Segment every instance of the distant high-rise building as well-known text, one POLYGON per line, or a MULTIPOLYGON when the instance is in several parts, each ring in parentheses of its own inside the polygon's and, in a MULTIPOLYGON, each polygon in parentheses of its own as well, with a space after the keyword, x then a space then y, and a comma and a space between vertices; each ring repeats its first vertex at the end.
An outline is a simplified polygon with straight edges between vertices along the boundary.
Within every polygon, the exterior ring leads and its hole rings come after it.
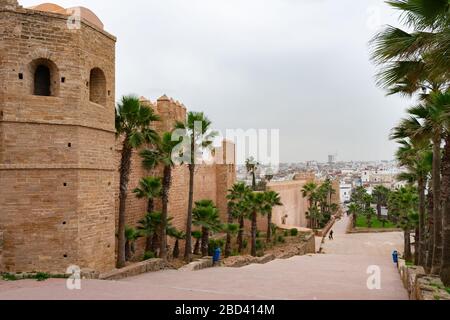
POLYGON ((336 155, 329 155, 328 158, 328 163, 331 164, 335 163, 336 161, 336 155))

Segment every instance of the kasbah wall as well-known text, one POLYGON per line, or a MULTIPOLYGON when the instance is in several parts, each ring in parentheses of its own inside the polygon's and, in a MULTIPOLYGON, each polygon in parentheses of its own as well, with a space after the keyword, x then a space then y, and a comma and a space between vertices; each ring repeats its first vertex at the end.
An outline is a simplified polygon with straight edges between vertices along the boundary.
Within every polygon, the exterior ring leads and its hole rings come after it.
MULTIPOLYGON (((213 200, 219 210, 223 222, 227 220, 227 192, 236 181, 235 152, 234 144, 224 141, 221 148, 216 148, 214 164, 202 164, 196 166, 194 185, 194 201, 205 199, 213 200)), ((179 230, 185 230, 187 221, 189 174, 187 165, 175 167, 172 174, 172 185, 170 191, 168 213, 173 218, 172 225, 179 230)), ((162 177, 161 169, 152 171, 145 170, 142 165, 142 159, 139 155, 140 150, 136 150, 133 154, 132 161, 132 168, 127 199, 127 225, 136 226, 137 222, 144 217, 147 207, 147 200, 139 200, 132 192, 139 184, 139 180, 143 177, 149 176, 162 177)), ((160 133, 171 132, 176 122, 186 119, 187 108, 179 102, 164 95, 154 103, 141 96, 141 103, 150 106, 162 120, 155 123, 155 129, 160 133)), ((119 167, 120 159, 121 143, 117 140, 116 147, 116 166, 119 167)), ((144 238, 138 241, 136 255, 143 254, 144 244, 144 238)), ((116 192, 116 225, 118 220, 119 190, 117 187, 116 192)), ((160 211, 161 203, 157 200, 156 209, 160 211)), ((173 245, 173 241, 169 239, 169 246, 173 245)), ((116 182, 120 179, 117 171, 116 182)), ((182 254, 184 246, 180 246, 182 254)))
MULTIPOLYGON (((120 141, 115 139, 115 37, 104 31, 102 22, 87 8, 77 8, 82 18, 77 28, 68 28, 68 18, 74 11, 51 4, 40 5, 31 9, 22 8, 15 0, 0 0, 0 272, 24 272, 39 271, 62 274, 69 266, 74 265, 103 272, 110 271, 115 265, 117 216, 118 212, 120 141)), ((226 216, 226 192, 235 183, 234 144, 226 142, 216 150, 216 164, 196 166, 194 200, 211 199, 216 203, 225 222, 226 216)), ((282 215, 288 213, 286 224, 298 227, 306 226, 306 203, 299 191, 308 179, 283 184, 271 184, 270 188, 281 193, 285 207, 276 208, 273 221, 282 225, 282 215)), ((179 166, 174 169, 169 202, 169 214, 174 217, 173 226, 185 230, 189 176, 187 166, 179 166)), ((143 176, 160 176, 160 171, 147 172, 142 166, 137 150, 133 156, 127 203, 127 224, 134 227, 146 212, 146 201, 137 199, 132 192, 143 176)), ((175 121, 185 120, 187 110, 182 104, 163 95, 154 103, 142 97, 142 102, 151 106, 163 120, 154 124, 159 133, 171 130, 175 121)), ((265 219, 259 220, 260 230, 266 230, 265 219)), ((143 246, 142 240, 138 246, 138 254, 142 254, 143 246)))
MULTIPOLYGON (((87 8, 79 8, 82 20, 77 28, 69 28, 67 22, 72 11, 50 3, 29 9, 19 7, 16 0, 0 0, 0 256, 0 272, 24 272, 39 271, 63 273, 71 264, 104 272, 114 268, 115 262, 117 208, 119 183, 118 168, 120 145, 115 138, 115 37, 105 32, 101 21, 87 8)), ((225 144, 225 148, 216 150, 216 157, 232 159, 231 163, 197 167, 195 178, 195 201, 206 198, 215 201, 222 214, 226 213, 226 191, 235 181, 234 148, 233 144, 225 144)), ((186 224, 188 173, 186 166, 175 168, 170 196, 169 212, 174 218, 173 225, 182 230, 186 224)), ((138 184, 140 177, 159 174, 143 171, 140 157, 135 153, 129 189, 127 212, 127 224, 134 227, 145 214, 145 200, 137 200, 131 192, 138 184)), ((163 120, 155 125, 159 132, 170 131, 175 121, 185 120, 186 110, 181 104, 163 96, 152 106, 163 120)))

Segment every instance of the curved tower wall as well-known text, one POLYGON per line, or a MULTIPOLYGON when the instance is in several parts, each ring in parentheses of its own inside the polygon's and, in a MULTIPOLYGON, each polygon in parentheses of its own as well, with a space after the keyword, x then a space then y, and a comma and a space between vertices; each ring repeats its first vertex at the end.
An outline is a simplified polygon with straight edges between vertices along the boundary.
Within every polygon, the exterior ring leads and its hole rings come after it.
POLYGON ((13 0, 0 0, 0 271, 13 272, 39 271, 63 272, 71 265, 103 271, 114 268, 114 244, 115 240, 114 215, 114 154, 115 132, 114 124, 115 60, 115 38, 87 21, 82 21, 78 28, 69 28, 67 15, 36 11, 15 6, 13 0), (45 95, 47 88, 50 96, 45 95))

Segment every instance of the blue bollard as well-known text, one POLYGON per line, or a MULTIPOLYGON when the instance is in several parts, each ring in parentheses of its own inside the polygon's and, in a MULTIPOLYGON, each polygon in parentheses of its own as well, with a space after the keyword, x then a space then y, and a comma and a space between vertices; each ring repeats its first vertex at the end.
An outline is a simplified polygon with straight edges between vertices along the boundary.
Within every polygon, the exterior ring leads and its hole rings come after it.
POLYGON ((393 262, 397 264, 398 264, 398 251, 394 251, 392 255, 393 259, 393 262))
POLYGON ((214 265, 218 263, 220 260, 221 255, 221 251, 220 247, 219 247, 215 249, 213 257, 213 263, 214 265))

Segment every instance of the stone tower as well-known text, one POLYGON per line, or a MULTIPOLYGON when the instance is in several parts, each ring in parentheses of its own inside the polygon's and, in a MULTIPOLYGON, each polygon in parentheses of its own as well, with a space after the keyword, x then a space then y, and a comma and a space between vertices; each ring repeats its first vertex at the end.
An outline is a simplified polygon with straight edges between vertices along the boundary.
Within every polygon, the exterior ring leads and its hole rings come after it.
POLYGON ((13 9, 19 6, 17 0, 0 0, 0 8, 13 9))
POLYGON ((65 9, 55 5, 47 4, 28 9, 21 8, 15 0, 0 0, 0 272, 28 272, 32 271, 63 272, 71 265, 94 269, 101 272, 114 268, 115 235, 114 220, 114 175, 116 170, 114 162, 115 127, 114 123, 115 61, 115 37, 105 32, 100 21, 92 12, 85 8, 65 9))

